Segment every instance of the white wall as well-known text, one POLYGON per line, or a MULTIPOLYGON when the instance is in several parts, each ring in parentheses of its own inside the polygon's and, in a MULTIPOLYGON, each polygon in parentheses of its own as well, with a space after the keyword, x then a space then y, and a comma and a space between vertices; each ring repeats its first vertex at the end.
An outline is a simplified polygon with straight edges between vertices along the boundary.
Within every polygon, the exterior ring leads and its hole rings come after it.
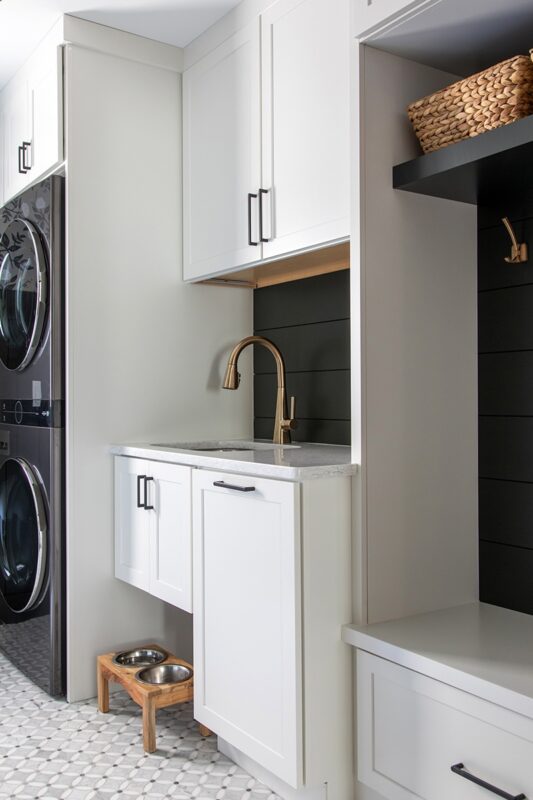
POLYGON ((358 219, 362 238, 354 249, 355 267, 361 269, 363 365, 362 373, 363 503, 363 539, 360 550, 366 560, 358 566, 368 585, 356 580, 356 589, 367 592, 360 602, 369 623, 477 600, 477 384, 476 207, 392 190, 392 166, 420 154, 406 115, 406 104, 453 80, 452 76, 368 47, 360 47, 361 156, 358 219))
POLYGON ((190 618, 113 578, 113 473, 109 445, 114 442, 133 441, 156 442, 203 437, 250 436, 252 429, 252 380, 244 381, 238 393, 220 390, 225 358, 232 344, 252 331, 252 295, 245 290, 185 285, 181 279, 181 77, 175 72, 69 45, 66 56, 67 228, 67 463, 68 697, 71 701, 95 695, 95 654, 137 641, 158 639, 172 648, 178 635, 190 637, 190 618))

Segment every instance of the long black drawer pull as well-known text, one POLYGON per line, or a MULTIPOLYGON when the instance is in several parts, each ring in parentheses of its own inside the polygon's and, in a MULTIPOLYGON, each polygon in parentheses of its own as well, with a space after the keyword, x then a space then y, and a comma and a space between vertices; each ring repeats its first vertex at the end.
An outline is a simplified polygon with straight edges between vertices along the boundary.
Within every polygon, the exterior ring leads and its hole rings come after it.
POLYGON ((146 475, 137 475, 137 508, 146 508, 146 483, 145 486, 145 497, 144 501, 141 501, 141 483, 146 480, 146 475))
POLYGON ((242 492, 251 492, 255 491, 255 486, 240 486, 226 483, 223 481, 216 481, 212 484, 217 487, 234 490, 242 492))
POLYGON ((148 482, 152 481, 153 483, 154 479, 153 477, 144 477, 144 495, 145 499, 144 504, 144 509, 147 510, 153 510, 154 506, 153 505, 149 505, 147 504, 148 492, 148 485, 147 487, 148 482))
POLYGON ((451 766, 451 771, 481 787, 486 789, 494 794, 507 800, 526 800, 526 796, 522 793, 517 795, 512 795, 477 777, 468 771, 465 767, 463 763, 459 763, 451 766))
POLYGON ((248 242, 250 246, 258 246, 260 242, 253 241, 252 236, 252 199, 257 199, 258 195, 253 193, 248 193, 248 242))

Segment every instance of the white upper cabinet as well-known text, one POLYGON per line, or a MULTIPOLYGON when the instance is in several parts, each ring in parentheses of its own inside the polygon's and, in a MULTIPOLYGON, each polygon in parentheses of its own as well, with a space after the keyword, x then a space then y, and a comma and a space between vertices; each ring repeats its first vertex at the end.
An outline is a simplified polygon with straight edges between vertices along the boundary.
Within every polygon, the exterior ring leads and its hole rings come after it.
POLYGON ((262 15, 262 99, 263 103, 262 150, 262 187, 269 192, 263 195, 264 238, 263 257, 268 258, 317 246, 349 236, 349 6, 345 0, 280 0, 262 15))
POLYGON ((253 22, 185 72, 183 82, 184 114, 184 251, 185 277, 190 279, 249 263, 261 257, 260 246, 249 243, 257 240, 257 199, 248 196, 256 192, 260 184, 261 157, 260 142, 261 109, 258 89, 260 78, 260 20, 253 22), (247 229, 248 213, 255 215, 253 231, 247 229))
POLYGON ((428 2, 428 0, 355 0, 354 13, 354 31, 355 35, 359 35, 394 18, 397 15, 404 11, 408 11, 428 2))
POLYGON ((63 48, 53 47, 40 52, 32 65, 28 78, 32 122, 31 175, 32 181, 47 172, 63 160, 63 119, 62 96, 62 64, 63 48))
POLYGON ((117 456, 115 460, 115 576, 167 602, 188 612, 192 612, 192 544, 191 509, 191 469, 183 466, 117 456))
POLYGON ((31 152, 32 124, 30 110, 28 82, 23 78, 8 85, 1 95, 2 108, 4 149, 3 156, 4 190, 4 202, 18 193, 29 181, 29 173, 31 169, 31 152))
POLYGON ((2 154, 3 202, 7 201, 23 189, 54 169, 63 159, 62 62, 62 48, 58 46, 56 33, 42 44, 8 84, 0 95, 0 116, 4 146, 2 154))
POLYGON ((225 41, 184 73, 184 279, 195 280, 349 238, 349 0, 279 0, 254 22, 225 41))

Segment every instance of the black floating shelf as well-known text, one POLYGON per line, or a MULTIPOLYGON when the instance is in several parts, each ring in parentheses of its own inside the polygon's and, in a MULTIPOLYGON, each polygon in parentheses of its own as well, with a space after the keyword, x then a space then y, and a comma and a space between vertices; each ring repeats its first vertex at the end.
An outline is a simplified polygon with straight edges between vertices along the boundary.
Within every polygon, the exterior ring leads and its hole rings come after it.
POLYGON ((395 189, 473 204, 489 205, 512 196, 521 198, 533 196, 533 115, 516 122, 449 146, 437 151, 393 167, 393 185, 395 189))

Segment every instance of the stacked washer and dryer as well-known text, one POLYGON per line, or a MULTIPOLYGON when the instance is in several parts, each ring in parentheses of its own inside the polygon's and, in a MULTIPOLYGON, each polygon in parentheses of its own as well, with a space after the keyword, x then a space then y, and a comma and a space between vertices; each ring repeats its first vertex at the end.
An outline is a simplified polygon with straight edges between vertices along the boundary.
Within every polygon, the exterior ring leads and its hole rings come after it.
POLYGON ((0 650, 31 679, 52 695, 64 694, 65 659, 64 427, 64 291, 64 179, 54 176, 29 189, 0 209, 0 650))

